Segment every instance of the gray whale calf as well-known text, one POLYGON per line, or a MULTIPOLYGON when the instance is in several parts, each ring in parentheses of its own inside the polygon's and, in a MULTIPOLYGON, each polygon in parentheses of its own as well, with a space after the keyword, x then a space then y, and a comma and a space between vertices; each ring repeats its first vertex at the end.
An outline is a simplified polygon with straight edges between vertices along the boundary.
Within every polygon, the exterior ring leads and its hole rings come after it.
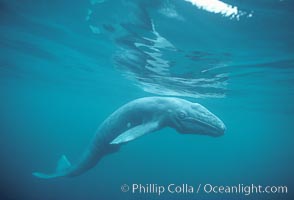
POLYGON ((67 158, 63 155, 58 162, 55 173, 49 174, 34 172, 33 175, 40 178, 73 177, 81 174, 95 166, 100 159, 106 155, 118 151, 121 145, 147 134, 156 131, 165 127, 169 127, 174 128, 178 132, 184 134, 200 134, 212 136, 220 136, 224 134, 226 128, 222 121, 204 107, 197 103, 193 103, 183 99, 171 97, 145 97, 130 102, 121 107, 113 113, 101 124, 90 145, 87 149, 79 162, 75 165, 71 165, 67 158))

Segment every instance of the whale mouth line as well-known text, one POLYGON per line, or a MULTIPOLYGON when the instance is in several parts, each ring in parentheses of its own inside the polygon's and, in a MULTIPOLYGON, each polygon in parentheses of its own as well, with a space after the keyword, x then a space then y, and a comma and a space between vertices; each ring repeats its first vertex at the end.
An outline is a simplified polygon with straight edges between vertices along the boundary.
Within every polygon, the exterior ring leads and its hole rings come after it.
POLYGON ((201 125, 199 126, 208 127, 212 129, 218 133, 220 133, 224 132, 224 130, 212 124, 210 124, 206 122, 199 119, 191 118, 187 118, 186 120, 190 122, 196 123, 201 125))

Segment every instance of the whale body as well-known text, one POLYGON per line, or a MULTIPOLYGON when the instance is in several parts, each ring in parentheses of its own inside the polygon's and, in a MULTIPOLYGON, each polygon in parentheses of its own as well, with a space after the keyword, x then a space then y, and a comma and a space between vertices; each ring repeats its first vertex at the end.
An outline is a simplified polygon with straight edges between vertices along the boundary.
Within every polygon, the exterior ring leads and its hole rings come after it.
POLYGON ((217 117, 200 104, 191 102, 183 99, 172 97, 146 97, 144 98, 136 99, 122 106, 113 113, 101 124, 89 146, 86 150, 78 163, 72 166, 64 154, 58 162, 57 167, 55 172, 51 174, 47 174, 38 172, 34 172, 33 175, 39 178, 73 177, 80 175, 96 165, 98 161, 106 155, 113 153, 119 150, 120 146, 142 136, 166 127, 174 128, 178 133, 185 134, 199 134, 213 136, 220 136, 224 134, 226 128, 223 122, 217 117))

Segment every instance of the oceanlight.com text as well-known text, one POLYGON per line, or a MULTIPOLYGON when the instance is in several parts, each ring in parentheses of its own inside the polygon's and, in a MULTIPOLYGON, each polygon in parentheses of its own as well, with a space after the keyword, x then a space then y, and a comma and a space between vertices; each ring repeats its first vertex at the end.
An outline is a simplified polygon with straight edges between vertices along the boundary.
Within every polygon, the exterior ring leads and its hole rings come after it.
POLYGON ((267 186, 251 184, 247 185, 243 184, 229 185, 216 185, 205 183, 207 184, 194 184, 196 185, 188 184, 177 184, 173 183, 164 185, 162 184, 157 184, 153 183, 147 184, 134 183, 132 184, 125 184, 121 185, 121 191, 125 193, 140 194, 149 194, 162 195, 167 193, 172 194, 220 194, 218 195, 225 194, 241 194, 247 196, 253 194, 288 194, 288 187, 284 185, 276 186, 267 186))

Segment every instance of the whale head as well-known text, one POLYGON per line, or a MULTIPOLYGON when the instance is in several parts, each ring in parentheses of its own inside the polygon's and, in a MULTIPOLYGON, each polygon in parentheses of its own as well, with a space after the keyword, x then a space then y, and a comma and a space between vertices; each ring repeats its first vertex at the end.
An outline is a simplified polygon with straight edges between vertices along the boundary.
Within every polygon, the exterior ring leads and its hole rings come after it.
POLYGON ((177 106, 173 109, 169 110, 171 118, 170 119, 171 123, 170 126, 176 129, 179 133, 188 134, 197 134, 213 136, 215 137, 223 135, 226 129, 224 124, 218 117, 213 114, 207 109, 201 105, 197 103, 193 103, 185 100, 181 100, 176 103, 177 106))

